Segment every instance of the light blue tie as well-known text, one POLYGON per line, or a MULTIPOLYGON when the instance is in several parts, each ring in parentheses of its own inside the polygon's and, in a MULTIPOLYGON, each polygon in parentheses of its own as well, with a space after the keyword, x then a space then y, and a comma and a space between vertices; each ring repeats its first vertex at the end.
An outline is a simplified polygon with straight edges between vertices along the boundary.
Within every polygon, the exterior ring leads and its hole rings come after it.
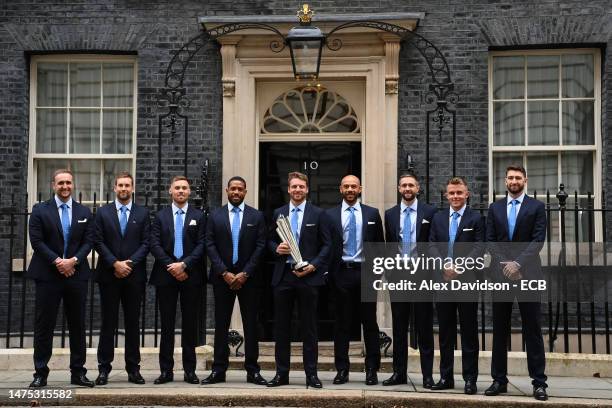
POLYGON ((356 209, 354 207, 350 207, 346 209, 351 213, 349 214, 348 233, 347 252, 348 256, 353 257, 357 250, 357 237, 356 239, 357 231, 356 218, 355 213, 356 209))
POLYGON ((64 245, 64 250, 63 257, 65 258, 67 254, 68 245, 70 236, 70 228, 71 228, 68 208, 68 204, 64 203, 60 205, 62 212, 61 220, 63 233, 64 245))
POLYGON ((233 251, 232 254, 232 263, 235 265, 238 261, 239 238, 240 230, 240 208, 234 206, 231 211, 234 213, 231 230, 233 251))
POLYGON ((174 228, 174 255, 177 260, 181 259, 183 255, 183 219, 182 215, 184 212, 181 208, 176 212, 176 216, 174 228))
POLYGON ((414 210, 410 207, 408 207, 404 210, 405 214, 402 233, 402 248, 404 254, 410 254, 411 244, 411 231, 412 227, 411 216, 411 212, 414 210))
POLYGON ((456 237, 458 229, 458 219, 461 215, 457 212, 453 212, 451 221, 449 234, 448 251, 448 257, 453 257, 453 247, 456 237))
POLYGON ((508 218, 508 232, 509 240, 511 241, 513 237, 516 222, 517 214, 517 206, 520 202, 515 199, 511 201, 511 206, 508 218))
POLYGON ((124 205, 120 207, 120 210, 121 214, 119 222, 120 222, 121 235, 125 237, 126 226, 127 228, 128 220, 127 214, 128 208, 124 205))
POLYGON ((293 234, 297 242, 299 243, 299 234, 298 223, 299 217, 298 219, 298 214, 301 210, 297 207, 293 209, 292 208, 291 226, 293 234))

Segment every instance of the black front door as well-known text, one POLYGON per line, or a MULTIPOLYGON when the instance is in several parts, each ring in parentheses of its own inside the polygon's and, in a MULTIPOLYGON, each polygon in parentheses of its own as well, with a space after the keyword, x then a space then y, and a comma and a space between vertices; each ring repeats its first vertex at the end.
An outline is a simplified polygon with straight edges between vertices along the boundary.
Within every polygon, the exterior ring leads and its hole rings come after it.
MULTIPOLYGON (((330 208, 340 204, 339 184, 343 175, 352 174, 361 177, 361 142, 261 142, 260 146, 259 187, 259 209, 264 213, 269 224, 274 210, 288 202, 287 185, 287 174, 295 170, 309 175, 309 200, 315 205, 325 208, 330 208)), ((263 266, 266 281, 264 292, 262 313, 259 320, 263 323, 263 341, 273 341, 273 300, 271 286, 271 268, 268 260, 263 266)), ((319 322, 319 340, 333 340, 333 302, 325 286, 320 292, 318 308, 319 322)), ((299 322, 292 323, 292 339, 297 342, 299 338, 299 322)), ((360 340, 360 328, 357 324, 351 336, 356 340, 360 340)), ((294 311, 297 320, 297 306, 294 311)))

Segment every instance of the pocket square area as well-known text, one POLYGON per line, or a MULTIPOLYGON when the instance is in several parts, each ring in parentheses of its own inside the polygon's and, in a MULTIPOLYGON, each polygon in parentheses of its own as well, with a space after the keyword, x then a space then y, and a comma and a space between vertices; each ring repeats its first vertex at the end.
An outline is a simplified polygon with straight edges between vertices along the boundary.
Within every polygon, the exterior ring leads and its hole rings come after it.
POLYGON ((309 227, 316 226, 316 224, 306 224, 306 227, 309 227))
POLYGON ((189 224, 189 226, 196 225, 197 225, 197 221, 193 219, 192 219, 189 224))
POLYGON ((431 223, 426 219, 423 219, 422 221, 422 225, 423 224, 431 223))
POLYGON ((461 231, 473 231, 473 228, 465 228, 461 231))
POLYGON ((88 221, 86 217, 85 219, 79 220, 76 222, 81 223, 86 223, 88 221))
POLYGON ((368 225, 372 225, 376 224, 376 222, 370 221, 368 221, 368 225))
POLYGON ((253 224, 247 224, 247 227, 252 227, 255 225, 253 224))

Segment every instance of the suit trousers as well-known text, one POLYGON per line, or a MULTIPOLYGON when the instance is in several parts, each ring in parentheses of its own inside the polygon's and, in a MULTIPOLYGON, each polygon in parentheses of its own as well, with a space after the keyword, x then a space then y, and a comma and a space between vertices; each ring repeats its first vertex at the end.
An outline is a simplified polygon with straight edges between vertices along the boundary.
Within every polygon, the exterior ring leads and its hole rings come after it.
POLYGON ((140 310, 144 289, 144 282, 124 278, 113 282, 100 282, 99 286, 102 312, 102 324, 97 353, 99 371, 109 373, 112 369, 112 362, 114 358, 114 346, 115 332, 118 326, 119 303, 121 303, 124 317, 125 339, 125 367, 128 374, 140 370, 140 352, 139 348, 140 320, 140 310))
POLYGON ((433 370, 434 342, 433 335, 433 304, 430 302, 392 302, 391 303, 393 330, 393 371, 400 374, 407 373, 408 365, 408 331, 411 312, 415 315, 416 334, 420 356, 420 360, 421 370, 423 377, 431 377, 433 370))
MULTIPOLYGON (((547 377, 545 373, 545 353, 541 327, 541 302, 518 302, 521 317, 522 333, 526 348, 528 371, 534 386, 546 386, 547 377)), ((507 383, 507 354, 508 348, 507 344, 511 328, 511 318, 513 302, 493 302, 493 343, 491 373, 493 379, 503 384, 507 383)))
MULTIPOLYGON (((379 328, 376 319, 376 302, 361 302, 361 288, 359 284, 346 287, 333 283, 332 288, 335 301, 335 320, 334 347, 335 365, 337 370, 350 370, 349 351, 351 322, 352 324, 353 319, 359 321, 363 327, 363 335, 366 353, 365 362, 366 370, 372 369, 377 371, 380 367, 380 362, 381 356, 379 344, 379 328)), ((360 273, 358 269, 354 273, 360 273)))
POLYGON ((454 350, 456 345, 457 331, 457 312, 459 316, 461 341, 462 359, 462 373, 464 381, 477 381, 478 373, 478 360, 479 352, 478 329, 478 302, 438 302, 436 305, 439 327, 440 359, 440 370, 441 378, 453 380, 454 350))
POLYGON ((290 368, 291 325, 294 303, 298 304, 301 337, 303 345, 303 364, 306 375, 317 375, 318 349, 317 322, 317 308, 319 287, 309 285, 302 281, 296 281, 286 275, 291 273, 289 266, 285 266, 285 278, 273 289, 275 322, 274 329, 276 373, 283 375, 289 374, 290 368))
POLYGON ((212 370, 218 372, 225 372, 229 365, 229 358, 228 333, 236 296, 239 303, 243 326, 245 342, 245 370, 249 373, 258 373, 260 369, 258 362, 259 352, 257 326, 257 319, 261 290, 248 280, 240 290, 233 290, 222 280, 215 279, 213 290, 215 301, 215 324, 214 347, 214 359, 212 370))
POLYGON ((196 366, 196 356, 195 349, 197 342, 197 308, 200 303, 201 291, 202 287, 198 285, 186 284, 178 281, 170 285, 157 286, 157 297, 159 306, 161 321, 161 333, 159 362, 161 371, 172 371, 174 366, 174 355, 175 321, 177 301, 180 294, 181 322, 182 322, 181 333, 182 361, 184 372, 195 372, 196 366))
POLYGON ((86 358, 85 314, 88 282, 72 279, 64 279, 60 281, 49 282, 36 280, 34 342, 34 355, 33 355, 35 370, 37 374, 47 377, 49 372, 48 363, 52 354, 53 338, 60 301, 62 301, 69 332, 70 356, 70 370, 72 375, 81 375, 87 372, 84 366, 86 358))

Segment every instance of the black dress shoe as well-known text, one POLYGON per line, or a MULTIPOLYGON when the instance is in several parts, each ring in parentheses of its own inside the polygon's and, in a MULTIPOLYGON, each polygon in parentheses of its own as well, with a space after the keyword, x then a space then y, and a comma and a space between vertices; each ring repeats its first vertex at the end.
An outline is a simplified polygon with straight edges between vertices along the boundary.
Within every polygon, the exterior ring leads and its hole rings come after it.
POLYGON ((348 370, 342 369, 343 370, 339 370, 333 380, 333 384, 338 385, 346 383, 349 381, 349 374, 348 370))
POLYGON ((33 379, 34 380, 30 383, 29 387, 34 388, 38 388, 43 387, 47 385, 47 377, 39 374, 34 374, 33 379))
POLYGON ((548 398, 547 392, 546 391, 546 387, 542 386, 534 386, 533 389, 533 395, 536 400, 542 401, 546 401, 548 398))
POLYGON ((145 384, 145 380, 144 379, 141 375, 139 371, 135 371, 135 372, 128 373, 128 380, 131 384, 132 383, 140 385, 145 384))
POLYGON ((247 378, 246 376, 247 383, 251 383, 256 385, 260 385, 267 386, 268 382, 261 376, 259 372, 254 372, 256 373, 247 373, 247 378))
POLYGON ((369 386, 375 385, 379 384, 378 383, 377 371, 373 369, 367 369, 366 372, 366 377, 365 384, 369 386))
POLYGON ((318 389, 322 388, 322 384, 317 375, 307 375, 306 378, 306 383, 307 387, 317 388, 318 389))
POLYGON ((501 393, 506 393, 507 391, 507 384, 503 384, 497 381, 494 381, 490 387, 486 390, 485 391, 485 395, 488 396, 495 396, 500 394, 501 393))
POLYGON ((200 381, 195 372, 185 372, 184 375, 184 382, 191 384, 200 384, 200 381))
POLYGON ((212 371, 210 375, 201 381, 202 386, 203 385, 207 385, 219 383, 222 383, 226 381, 226 376, 225 372, 213 371, 212 371))
POLYGON ((109 373, 105 371, 100 371, 98 376, 95 381, 95 385, 101 386, 103 385, 107 385, 108 383, 108 381, 109 373))
POLYGON ((405 374, 396 373, 394 372, 391 377, 390 377, 382 382, 383 386, 390 386, 403 384, 407 384, 407 375, 405 374))
POLYGON ((469 380, 465 382, 464 391, 464 393, 468 395, 472 395, 477 393, 477 385, 476 381, 472 380, 469 380))
POLYGON ((88 379, 85 374, 81 374, 79 375, 72 375, 71 378, 71 384, 76 385, 88 387, 92 388, 95 385, 94 382, 88 379))
POLYGON ((157 385, 168 383, 173 381, 173 372, 171 371, 162 371, 159 377, 154 380, 154 384, 157 385))
POLYGON ((432 385, 431 388, 433 390, 439 390, 454 389, 454 380, 450 379, 446 379, 442 378, 438 383, 432 385))
POLYGON ((289 384, 289 379, 288 374, 282 375, 277 373, 272 380, 267 383, 268 388, 269 387, 276 387, 289 384))
POLYGON ((435 384, 432 376, 428 377, 424 377, 423 380, 423 388, 428 389, 432 389, 432 388, 435 384))

